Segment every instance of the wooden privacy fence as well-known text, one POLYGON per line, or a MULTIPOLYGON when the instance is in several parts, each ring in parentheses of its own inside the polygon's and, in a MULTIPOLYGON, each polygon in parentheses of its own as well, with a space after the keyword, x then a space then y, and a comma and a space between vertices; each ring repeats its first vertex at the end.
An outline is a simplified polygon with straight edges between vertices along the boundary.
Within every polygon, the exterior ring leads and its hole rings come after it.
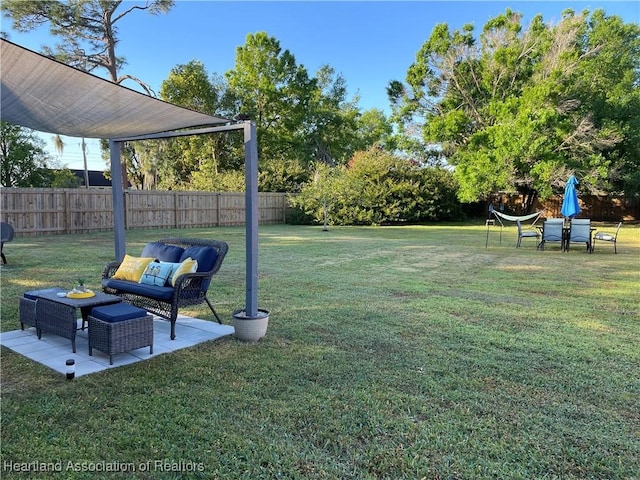
MULTIPOLYGON (((620 221, 631 222, 636 222, 640 220, 640 198, 636 197, 579 195, 579 201, 582 211, 578 217, 589 218, 595 221, 616 222, 620 221)), ((525 214, 523 207, 524 200, 522 195, 495 194, 489 199, 496 209, 500 203, 505 205, 507 212, 518 215, 525 214)), ((562 217, 561 211, 563 196, 556 195, 544 200, 537 200, 534 211, 545 210, 545 217, 562 217)))
MULTIPOLYGON (((113 229, 113 204, 111 188, 66 189, 1 188, 1 219, 11 224, 19 236, 31 236, 109 231, 113 229)), ((156 191, 126 190, 125 195, 125 225, 127 229, 158 228, 188 228, 245 225, 245 194, 224 192, 156 191)), ((583 211, 580 216, 598 221, 640 221, 640 202, 638 198, 581 196, 580 201, 583 211)), ((286 223, 288 206, 287 193, 259 193, 259 220, 261 224, 286 223)), ((492 199, 495 205, 502 201, 510 212, 520 214, 522 209, 522 197, 518 195, 496 195, 492 199)), ((545 209, 546 216, 560 216, 562 197, 553 197, 543 202, 538 202, 536 209, 545 209)), ((487 215, 482 204, 479 215, 487 215)))
MULTIPOLYGON (((1 201, 2 220, 11 224, 20 236, 81 233, 113 230, 113 205, 111 188, 65 189, 1 188, 1 201)), ((125 228, 130 229, 155 228, 186 228, 245 225, 245 194, 224 192, 156 191, 126 190, 125 195, 125 228)), ((288 205, 286 193, 259 193, 259 220, 261 224, 285 223, 288 205)))

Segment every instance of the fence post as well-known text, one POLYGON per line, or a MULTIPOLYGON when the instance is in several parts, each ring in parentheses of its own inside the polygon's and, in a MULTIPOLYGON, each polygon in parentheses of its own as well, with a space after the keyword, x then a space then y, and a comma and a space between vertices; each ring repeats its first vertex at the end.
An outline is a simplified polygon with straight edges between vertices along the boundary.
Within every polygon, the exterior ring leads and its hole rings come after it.
POLYGON ((127 229, 128 231, 131 220, 130 216, 131 214, 129 207, 130 202, 129 199, 129 189, 128 189, 123 192, 123 200, 125 216, 124 221, 124 227, 126 231, 127 229))
POLYGON ((174 203, 174 226, 176 229, 179 228, 179 195, 177 191, 174 191, 173 197, 174 203))
POLYGON ((221 226, 221 193, 217 191, 216 198, 216 206, 217 210, 216 217, 216 226, 221 226))
POLYGON ((71 220, 70 193, 67 189, 64 192, 64 207, 65 229, 65 233, 70 235, 71 231, 71 220))
POLYGON ((286 224, 287 201, 287 195, 286 193, 282 193, 282 218, 283 224, 286 224))

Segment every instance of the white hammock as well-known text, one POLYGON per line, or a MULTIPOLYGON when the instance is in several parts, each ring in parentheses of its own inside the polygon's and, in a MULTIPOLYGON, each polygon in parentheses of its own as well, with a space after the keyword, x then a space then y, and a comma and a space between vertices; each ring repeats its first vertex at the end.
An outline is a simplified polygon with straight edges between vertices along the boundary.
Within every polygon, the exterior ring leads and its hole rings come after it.
MULTIPOLYGON (((538 220, 544 212, 544 210, 532 214, 521 216, 515 216, 502 213, 492 209, 489 213, 493 214, 500 224, 500 245, 502 238, 502 229, 504 225, 501 219, 513 222, 520 221, 520 222, 529 220, 535 218, 531 225, 531 226, 535 225, 538 220)), ((487 227, 485 248, 488 248, 489 230, 490 223, 488 220, 486 223, 487 227)))
POLYGON ((521 216, 515 216, 509 215, 493 210, 492 213, 495 214, 498 219, 502 218, 509 221, 515 222, 519 219, 521 222, 529 220, 533 218, 537 219, 531 224, 534 225, 538 219, 544 212, 544 210, 532 214, 521 216))

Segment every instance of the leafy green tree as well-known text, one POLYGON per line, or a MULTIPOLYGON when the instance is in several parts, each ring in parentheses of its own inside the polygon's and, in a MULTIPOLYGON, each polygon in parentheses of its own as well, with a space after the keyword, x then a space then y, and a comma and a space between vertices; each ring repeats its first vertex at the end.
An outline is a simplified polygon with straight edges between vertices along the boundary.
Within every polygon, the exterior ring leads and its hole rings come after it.
POLYGON ((315 86, 304 67, 296 64, 295 58, 289 50, 282 50, 278 41, 264 32, 247 35, 246 44, 238 47, 236 53, 235 69, 228 71, 225 75, 235 98, 237 111, 255 121, 258 129, 259 157, 261 162, 276 159, 296 158, 300 150, 295 133, 304 120, 311 93, 315 86))
POLYGON ((571 93, 581 104, 576 110, 582 115, 574 120, 578 122, 577 135, 568 142, 569 146, 585 158, 590 176, 589 182, 598 193, 609 192, 632 194, 640 193, 640 99, 640 23, 625 24, 618 16, 607 16, 603 10, 596 10, 587 21, 586 26, 581 26, 579 41, 581 58, 574 74, 571 93))
POLYGON ((348 100, 345 80, 328 65, 322 66, 313 78, 302 65, 298 65, 292 53, 288 50, 283 51, 278 41, 264 32, 247 35, 246 44, 237 48, 235 68, 224 74, 228 81, 230 97, 235 105, 232 110, 243 114, 256 121, 258 129, 259 154, 261 175, 260 186, 261 190, 285 189, 297 192, 301 183, 308 180, 313 163, 322 162, 332 165, 345 164, 356 150, 379 140, 371 138, 372 131, 367 132, 367 117, 359 124, 360 112, 357 106, 357 99, 348 100), (294 169, 293 175, 286 174, 290 167, 294 169), (298 175, 300 169, 307 173, 298 175))
POLYGON ((205 169, 202 168, 192 174, 191 182, 184 188, 197 191, 228 192, 245 192, 245 178, 244 171, 240 170, 223 172, 215 175, 208 174, 205 169))
MULTIPOLYGON (((82 185, 82 181, 68 169, 64 169, 60 170, 54 171, 53 176, 54 176, 52 186, 59 188, 76 188, 82 185)), ((86 188, 89 188, 89 177, 87 165, 86 150, 86 144, 83 138, 81 143, 84 163, 84 184, 86 188)), ((60 158, 63 153, 65 145, 62 138, 58 133, 52 137, 55 150, 60 158)))
POLYGON ((36 135, 34 130, 0 121, 0 178, 2 187, 45 187, 51 185, 52 175, 48 168, 49 159, 44 149, 44 141, 36 135))
MULTIPOLYGON (((335 216, 345 223, 364 224, 377 224, 439 219, 437 215, 430 217, 423 216, 420 211, 422 195, 432 195, 429 191, 423 192, 421 181, 423 170, 417 163, 409 161, 395 154, 374 147, 364 151, 357 152, 351 160, 345 172, 347 180, 342 184, 348 190, 340 209, 335 216)), ((436 195, 433 199, 433 205, 438 209, 439 199, 436 195)))
POLYGON ((358 132, 360 112, 357 106, 357 99, 347 100, 347 86, 344 77, 335 73, 334 69, 328 65, 324 65, 318 71, 310 84, 309 97, 302 121, 292 126, 295 130, 301 149, 298 155, 307 167, 311 167, 312 163, 322 162, 332 165, 345 164, 361 144, 358 144, 358 132))
POLYGON ((215 112, 219 105, 219 99, 220 93, 215 84, 210 80, 209 75, 204 65, 199 61, 194 60, 186 64, 177 65, 171 70, 167 79, 163 81, 160 91, 160 96, 163 100, 203 113, 211 114, 215 112))
POLYGON ((329 224, 333 223, 332 216, 339 201, 344 192, 342 185, 342 181, 345 177, 343 173, 344 169, 341 167, 331 167, 327 163, 319 162, 314 165, 314 170, 311 181, 304 185, 300 193, 295 195, 291 196, 289 200, 292 206, 300 208, 303 212, 317 222, 323 223, 323 228, 326 230, 329 224))
POLYGON ((52 171, 51 187, 56 188, 79 188, 82 184, 82 180, 69 169, 67 167, 62 169, 57 169, 52 171))
POLYGON ((283 159, 279 161, 263 162, 263 165, 259 172, 259 190, 271 192, 287 192, 291 193, 298 192, 309 177, 307 166, 297 159, 283 159))
POLYGON ((305 184, 300 194, 292 197, 292 204, 300 208, 319 222, 334 224, 374 224, 435 221, 458 219, 462 217, 461 207, 456 195, 457 185, 451 172, 441 168, 425 167, 377 147, 373 147, 365 151, 357 152, 347 165, 332 168, 324 164, 317 164, 312 180, 305 184))
POLYGON ((455 176, 460 185, 459 198, 467 202, 487 197, 496 190, 526 193, 531 206, 538 195, 545 197, 561 189, 570 172, 580 176, 582 187, 597 191, 608 190, 629 171, 629 165, 637 166, 638 151, 637 116, 630 113, 638 108, 638 83, 640 79, 640 26, 626 25, 617 17, 608 17, 600 10, 589 17, 587 12, 577 15, 571 11, 564 12, 562 20, 555 26, 545 24, 540 15, 534 18, 526 31, 521 24, 521 15, 508 9, 505 13, 487 22, 477 40, 473 35, 473 26, 466 25, 452 33, 446 24, 437 25, 416 56, 416 61, 408 70, 405 85, 395 81, 390 83, 388 93, 393 103, 394 117, 404 132, 414 132, 419 128, 424 144, 437 145, 442 158, 455 167, 455 176))
POLYGON ((352 153, 361 150, 366 150, 373 146, 378 146, 389 150, 393 150, 397 147, 393 135, 393 127, 383 111, 378 109, 371 109, 358 114, 356 121, 356 138, 352 153))
MULTIPOLYGON (((133 12, 142 11, 155 15, 168 12, 173 6, 173 0, 149 0, 143 3, 128 2, 121 0, 72 0, 68 1, 50 0, 3 0, 0 5, 5 17, 12 20, 14 29, 21 32, 29 32, 45 25, 49 25, 49 32, 60 41, 52 48, 48 46, 43 48, 43 53, 64 63, 89 72, 101 69, 107 70, 110 81, 120 84, 127 80, 132 80, 142 87, 148 94, 153 94, 151 88, 142 80, 131 75, 120 73, 120 69, 126 64, 126 60, 115 53, 117 48, 119 23, 133 12)), ((129 177, 138 174, 132 164, 133 160, 129 155, 123 153, 122 160, 123 181, 126 186, 129 177)), ((106 142, 101 142, 103 152, 107 151, 106 142)))
MULTIPOLYGON (((197 177, 197 185, 234 185, 236 181, 229 181, 233 176, 227 176, 219 181, 203 181, 206 177, 220 175, 244 168, 243 138, 237 131, 220 134, 171 139, 168 143, 169 147, 163 153, 159 171, 164 185, 169 180, 171 184, 180 188, 193 189, 191 182, 197 177)), ((231 115, 230 108, 233 103, 229 97, 228 87, 223 78, 208 73, 204 65, 198 61, 192 61, 187 64, 177 66, 172 69, 168 77, 162 84, 160 91, 161 98, 172 103, 204 113, 219 116, 231 115)))
MULTIPOLYGON (((345 80, 328 65, 322 66, 313 78, 303 66, 297 64, 291 52, 282 49, 278 41, 263 32, 247 35, 246 44, 237 48, 235 69, 226 72, 224 76, 209 75, 203 63, 196 61, 174 67, 162 85, 160 95, 163 99, 201 112, 234 118, 241 116, 255 120, 258 130, 260 172, 259 185, 260 191, 282 191, 297 192, 309 178, 313 163, 322 162, 332 165, 345 164, 355 151, 377 144, 390 144, 392 126, 381 111, 359 112, 356 99, 348 100, 345 80)), ((242 137, 231 133, 207 137, 176 139, 170 141, 157 163, 158 187, 192 189, 195 182, 200 189, 236 185, 234 172, 245 169, 242 137)))
POLYGON ((442 221, 459 220, 464 217, 461 205, 457 197, 459 186, 451 171, 439 166, 420 168, 415 172, 414 183, 416 187, 414 196, 408 206, 404 219, 408 222, 418 223, 428 221, 442 221))
POLYGON ((173 0, 150 0, 140 4, 118 0, 73 0, 69 1, 47 0, 3 0, 1 7, 5 16, 13 21, 13 28, 21 32, 29 32, 48 23, 50 34, 61 40, 53 49, 45 46, 44 53, 74 67, 90 72, 100 68, 107 70, 111 81, 118 84, 128 79, 133 80, 151 94, 151 89, 141 80, 130 75, 120 75, 119 70, 126 62, 124 58, 116 55, 119 23, 133 11, 146 11, 153 15, 168 12, 174 4, 173 0))

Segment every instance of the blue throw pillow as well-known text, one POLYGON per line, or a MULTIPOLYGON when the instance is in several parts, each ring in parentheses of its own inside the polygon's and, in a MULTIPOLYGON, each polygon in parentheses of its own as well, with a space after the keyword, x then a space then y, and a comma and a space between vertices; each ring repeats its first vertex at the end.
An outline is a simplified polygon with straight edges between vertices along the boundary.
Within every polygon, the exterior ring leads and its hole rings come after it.
POLYGON ((156 262, 151 262, 146 268, 141 277, 139 283, 144 284, 158 286, 164 286, 172 272, 173 268, 172 264, 156 262))
POLYGON ((179 269, 182 264, 183 263, 179 262, 174 263, 161 261, 160 263, 164 265, 169 265, 171 268, 171 272, 167 279, 166 280, 165 286, 169 286, 173 287, 173 279, 175 272, 179 269))
POLYGON ((184 252, 184 248, 173 245, 168 245, 158 242, 150 242, 144 248, 142 257, 152 257, 161 261, 168 262, 179 262, 181 257, 184 252))

